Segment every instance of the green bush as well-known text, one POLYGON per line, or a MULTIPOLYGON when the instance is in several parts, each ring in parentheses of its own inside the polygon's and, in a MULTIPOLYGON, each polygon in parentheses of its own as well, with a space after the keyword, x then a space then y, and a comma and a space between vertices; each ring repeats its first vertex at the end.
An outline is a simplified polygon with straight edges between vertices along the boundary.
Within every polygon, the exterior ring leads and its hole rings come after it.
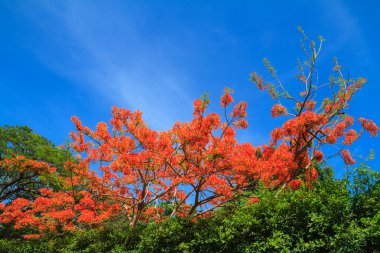
POLYGON ((221 209, 211 218, 201 219, 196 222, 185 219, 174 218, 158 224, 153 223, 132 228, 118 220, 107 224, 101 229, 95 229, 59 236, 52 236, 37 240, 26 241, 19 239, 0 240, 0 252, 137 252, 288 252, 380 252, 380 175, 364 166, 354 171, 349 179, 336 180, 328 169, 323 171, 311 190, 306 186, 296 191, 284 190, 271 191, 265 190, 254 193, 260 196, 260 203, 245 205, 245 201, 221 209))

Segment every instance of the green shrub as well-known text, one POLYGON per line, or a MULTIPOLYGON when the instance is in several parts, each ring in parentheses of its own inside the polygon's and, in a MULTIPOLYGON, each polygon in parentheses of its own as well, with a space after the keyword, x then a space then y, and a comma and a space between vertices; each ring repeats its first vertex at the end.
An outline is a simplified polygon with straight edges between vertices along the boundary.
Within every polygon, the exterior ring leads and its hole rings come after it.
POLYGON ((248 252, 380 252, 380 175, 363 166, 354 171, 350 181, 346 179, 336 180, 328 169, 323 171, 311 190, 307 185, 297 191, 283 190, 270 191, 264 190, 254 193, 260 197, 260 202, 255 204, 245 204, 245 201, 219 209, 212 218, 201 219, 196 222, 186 219, 173 218, 159 224, 151 223, 146 225, 141 224, 135 228, 130 228, 127 223, 123 223, 118 220, 105 224, 103 228, 94 229, 60 236, 51 236, 38 240, 4 239, 0 240, 0 252, 115 252, 141 252, 145 253, 154 252, 248 252))

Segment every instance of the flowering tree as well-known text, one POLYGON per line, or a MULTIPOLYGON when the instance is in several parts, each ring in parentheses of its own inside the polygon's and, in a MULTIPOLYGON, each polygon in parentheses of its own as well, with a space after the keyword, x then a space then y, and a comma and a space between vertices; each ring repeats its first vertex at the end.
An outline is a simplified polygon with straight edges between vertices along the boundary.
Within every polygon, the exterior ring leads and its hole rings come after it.
MULTIPOLYGON (((275 152, 281 150, 282 159, 279 160, 289 162, 283 170, 288 172, 284 175, 276 174, 276 182, 288 184, 293 188, 298 188, 300 184, 299 176, 304 175, 307 180, 317 178, 315 164, 321 162, 324 156, 320 149, 324 144, 333 145, 338 151, 332 156, 340 154, 347 165, 353 165, 355 161, 346 148, 359 138, 363 131, 359 132, 352 128, 355 119, 347 114, 349 102, 353 96, 366 82, 365 78, 353 79, 343 73, 343 68, 336 59, 332 70, 335 74, 325 83, 320 84, 316 67, 317 59, 321 51, 324 39, 319 36, 319 45, 308 38, 300 27, 299 31, 304 35, 301 44, 306 60, 302 65, 299 61, 297 78, 302 88, 298 96, 293 96, 284 86, 277 74, 275 69, 266 58, 264 63, 276 83, 264 82, 263 78, 256 73, 251 73, 251 79, 260 90, 266 90, 276 102, 271 111, 273 117, 284 116, 291 117, 279 128, 274 129, 271 133, 271 144, 266 148, 275 152), (317 94, 324 88, 330 89, 331 97, 327 97, 318 106, 316 100, 317 94), (285 103, 294 105, 292 110, 287 109, 284 105, 285 103), (310 50, 307 50, 305 45, 309 46, 310 50)), ((357 121, 362 125, 363 129, 369 132, 371 136, 377 136, 379 128, 374 122, 360 117, 357 121)))
MULTIPOLYGON (((157 132, 148 128, 142 119, 139 111, 132 112, 121 108, 113 107, 112 128, 110 132, 106 123, 99 123, 95 131, 83 126, 77 118, 73 117, 78 133, 72 133, 73 142, 72 146, 81 156, 81 165, 87 167, 92 163, 98 163, 100 172, 99 184, 95 187, 100 194, 108 196, 122 205, 126 214, 132 225, 136 225, 138 221, 152 218, 157 219, 165 218, 162 214, 166 211, 162 204, 171 210, 169 216, 195 216, 201 214, 197 211, 208 204, 218 205, 233 198, 235 194, 248 186, 246 182, 248 174, 240 176, 233 165, 236 159, 236 153, 239 146, 236 141, 234 129, 248 127, 245 120, 247 103, 243 102, 236 104, 228 118, 225 111, 226 122, 221 123, 220 115, 213 113, 209 114, 205 113, 209 100, 204 98, 194 101, 194 117, 192 121, 184 123, 177 122, 170 131, 157 132)), ((227 106, 233 101, 228 88, 221 99, 221 104, 226 112, 227 106)))
MULTIPOLYGON (((48 231, 80 229, 101 224, 104 220, 117 217, 127 219, 132 227, 140 222, 157 221, 173 216, 194 218, 210 215, 215 208, 242 197, 244 191, 254 191, 261 181, 268 187, 297 190, 302 184, 310 185, 318 177, 317 166, 324 158, 323 144, 337 147, 336 155, 340 154, 347 165, 353 164, 354 160, 346 148, 362 135, 363 131, 358 132, 353 128, 355 119, 347 114, 349 101, 365 82, 364 78, 352 79, 344 75, 343 67, 336 61, 333 70, 334 74, 327 83, 319 84, 316 63, 324 40, 320 38, 318 46, 301 31, 304 35, 304 42, 309 44, 311 50, 302 47, 307 58, 304 64, 300 64, 297 79, 301 85, 301 92, 296 97, 288 91, 280 80, 275 70, 266 59, 265 64, 276 83, 265 82, 257 73, 252 73, 251 78, 261 90, 266 90, 276 102, 271 111, 273 117, 283 116, 288 117, 281 127, 273 129, 269 143, 256 147, 248 143, 238 144, 235 130, 247 128, 246 114, 247 102, 234 103, 231 90, 226 88, 220 100, 223 114, 207 113, 207 108, 210 102, 206 95, 194 101, 193 119, 188 122, 176 122, 170 130, 158 132, 149 128, 142 118, 142 112, 113 107, 110 124, 100 122, 94 131, 83 125, 77 117, 72 118, 77 131, 70 134, 73 140, 70 146, 77 154, 77 161, 66 163, 66 174, 57 175, 64 188, 56 192, 45 188, 39 190, 40 196, 34 201, 19 198, 8 204, 0 206, 3 212, 0 216, 0 223, 14 223, 15 228, 31 228, 36 233, 27 235, 30 239, 48 231), (319 104, 315 101, 317 93, 324 88, 330 89, 332 95, 319 104)), ((370 120, 359 117, 358 121, 371 136, 377 136, 379 128, 370 120)), ((258 198, 252 197, 249 202, 258 202, 258 198)))

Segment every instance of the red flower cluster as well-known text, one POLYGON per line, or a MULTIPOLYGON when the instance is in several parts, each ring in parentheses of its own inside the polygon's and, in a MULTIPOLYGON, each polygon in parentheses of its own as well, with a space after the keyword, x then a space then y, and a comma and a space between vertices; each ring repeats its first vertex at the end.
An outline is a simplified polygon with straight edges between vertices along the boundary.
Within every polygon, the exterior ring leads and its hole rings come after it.
POLYGON ((226 107, 232 103, 234 101, 231 95, 231 93, 234 91, 228 88, 225 88, 224 91, 224 93, 220 100, 220 103, 221 107, 225 108, 226 107))
POLYGON ((377 136, 380 129, 372 120, 368 120, 364 118, 360 117, 358 120, 361 124, 364 129, 365 130, 369 132, 371 136, 377 136))
POLYGON ((6 159, 0 161, 0 166, 1 168, 6 170, 11 171, 17 170, 18 173, 22 173, 35 172, 39 174, 48 173, 54 173, 56 170, 56 168, 52 167, 48 164, 44 162, 27 159, 27 158, 23 156, 19 156, 14 158, 6 159))
POLYGON ((353 129, 348 130, 345 134, 345 137, 343 141, 343 144, 347 145, 351 145, 353 142, 357 140, 359 136, 358 136, 357 132, 353 129))
POLYGON ((350 165, 355 164, 355 160, 351 157, 350 152, 347 150, 342 150, 341 153, 342 159, 343 157, 344 162, 346 165, 350 165))
POLYGON ((287 111, 285 107, 284 106, 279 104, 275 104, 272 108, 271 110, 272 116, 273 117, 277 117, 283 115, 287 115, 287 111))

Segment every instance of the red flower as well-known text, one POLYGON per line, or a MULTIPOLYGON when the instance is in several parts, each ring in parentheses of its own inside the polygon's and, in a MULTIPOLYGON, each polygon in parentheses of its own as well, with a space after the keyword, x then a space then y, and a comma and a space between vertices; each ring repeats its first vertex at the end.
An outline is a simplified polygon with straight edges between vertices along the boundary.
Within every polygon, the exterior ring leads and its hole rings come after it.
POLYGON ((272 108, 271 110, 272 116, 273 117, 277 117, 283 115, 287 115, 287 111, 285 107, 284 106, 279 104, 275 104, 272 108))
POLYGON ((23 236, 25 240, 26 239, 28 240, 31 239, 39 239, 40 237, 40 235, 38 234, 27 234, 23 236))
POLYGON ((345 133, 345 137, 343 141, 343 144, 347 145, 351 145, 354 141, 358 139, 358 135, 356 131, 352 129, 349 130, 345 133))
POLYGON ((315 150, 314 159, 316 162, 321 162, 323 159, 324 155, 321 151, 317 150, 316 152, 315 150))
POLYGON ((292 190, 296 190, 300 188, 302 184, 302 181, 298 179, 294 179, 296 180, 292 180, 289 182, 289 186, 290 186, 292 190))
POLYGON ((359 118, 358 120, 361 124, 364 129, 365 130, 369 132, 371 136, 377 136, 380 129, 372 120, 368 120, 364 118, 359 118))
POLYGON ((231 112, 231 116, 235 118, 243 118, 247 116, 246 110, 247 106, 248 106, 246 102, 239 102, 239 103, 235 105, 233 111, 231 112))
POLYGON ((255 203, 259 203, 260 202, 260 198, 258 197, 249 197, 248 199, 248 203, 254 204, 255 203))
POLYGON ((234 91, 228 88, 225 88, 224 91, 224 93, 220 100, 220 103, 221 107, 225 108, 226 107, 234 101, 234 100, 230 94, 231 93, 234 91))
POLYGON ((347 165, 351 165, 355 164, 356 161, 352 158, 349 151, 347 150, 342 150, 341 152, 341 156, 343 159, 345 164, 347 165))

